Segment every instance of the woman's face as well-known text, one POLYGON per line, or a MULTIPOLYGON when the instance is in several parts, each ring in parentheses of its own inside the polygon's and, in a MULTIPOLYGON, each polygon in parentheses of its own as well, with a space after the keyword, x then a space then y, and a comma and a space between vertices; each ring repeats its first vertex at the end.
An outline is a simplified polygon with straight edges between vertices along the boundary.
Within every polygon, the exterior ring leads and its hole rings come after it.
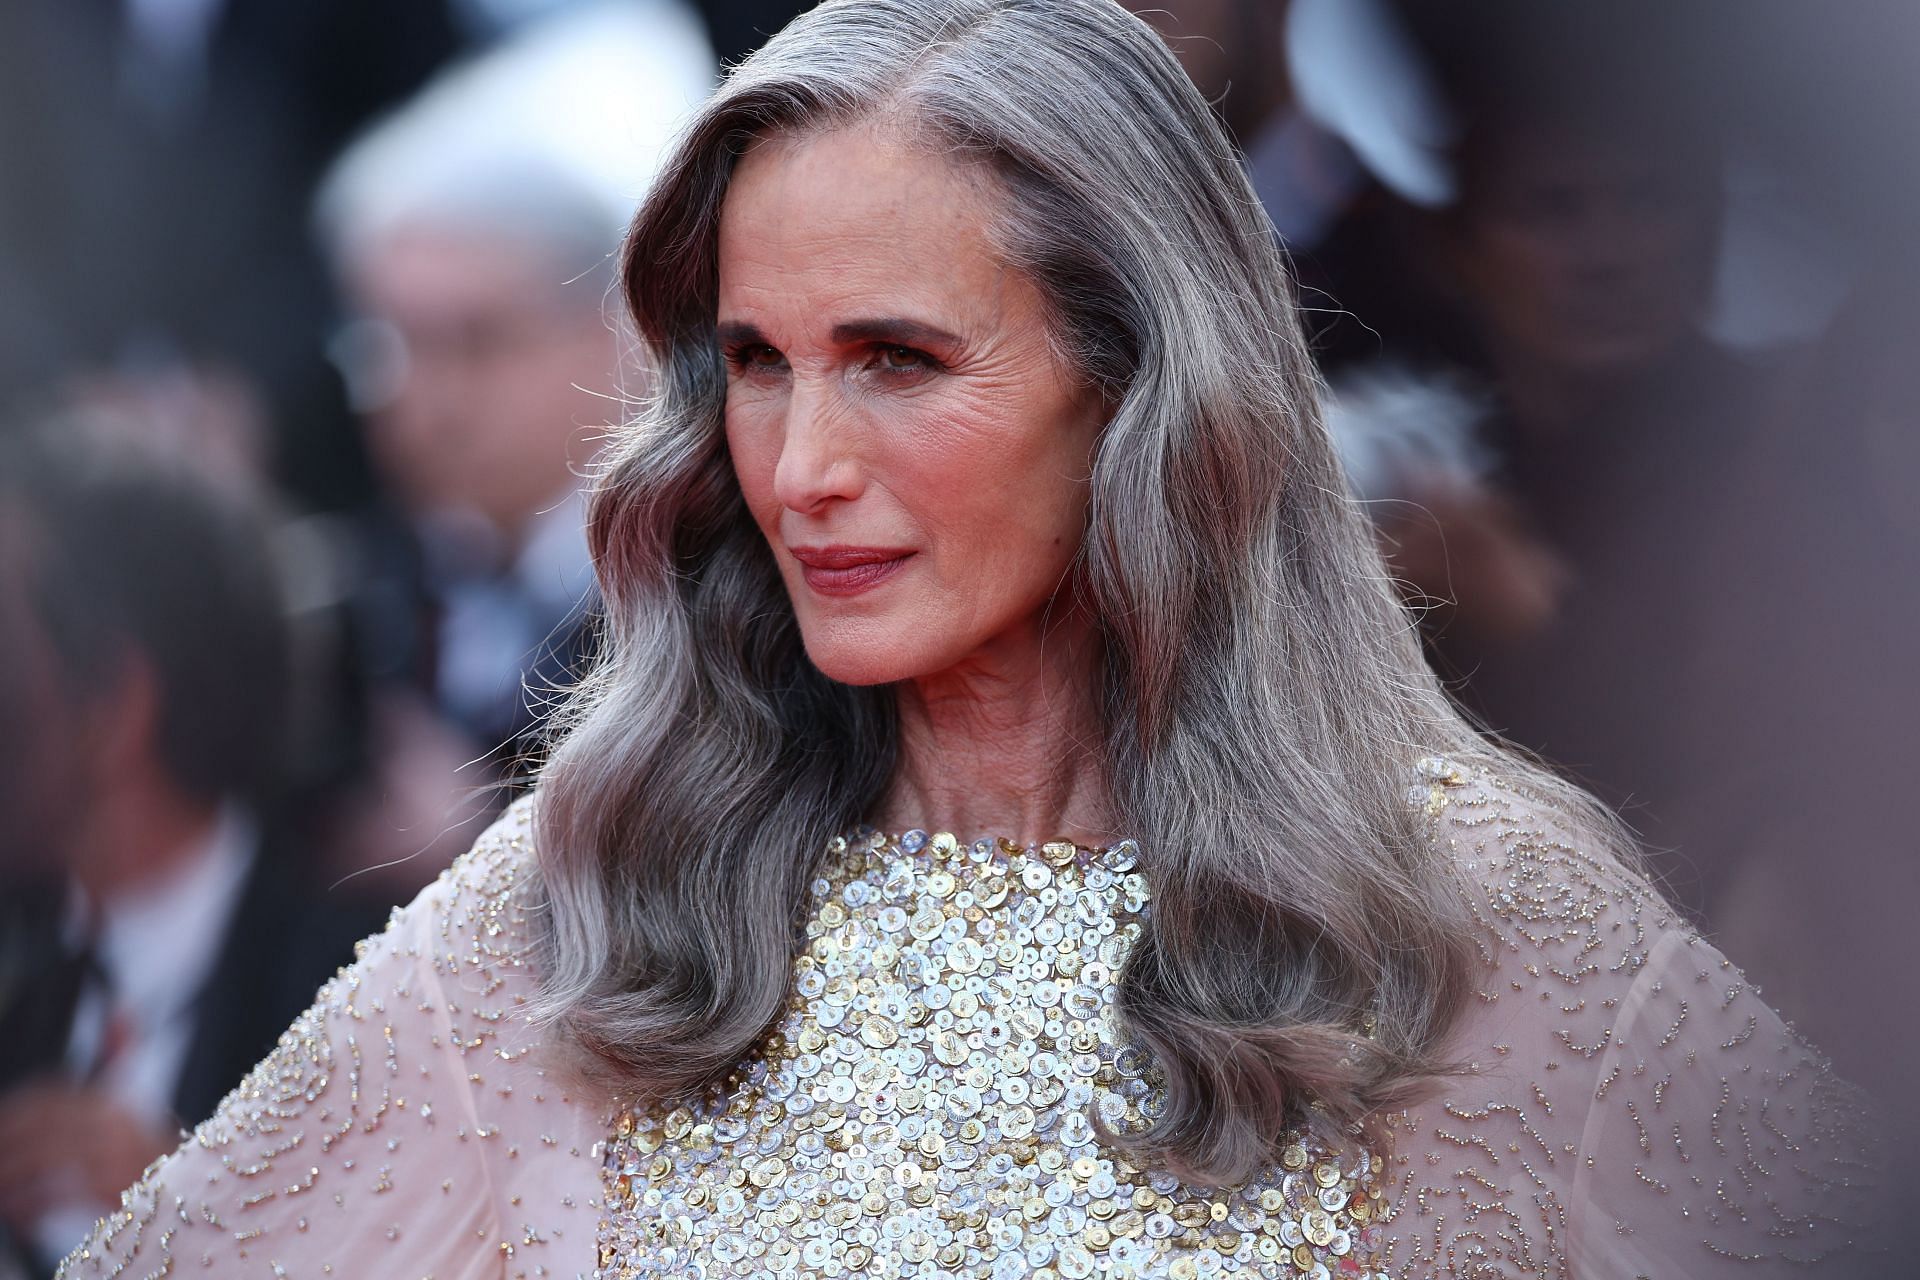
POLYGON ((1038 643, 1047 603, 1060 591, 1083 538, 1092 450, 1103 420, 1101 400, 1062 365, 1049 341, 1041 296, 1029 279, 1002 264, 987 235, 998 199, 981 174, 864 127, 760 144, 740 161, 722 210, 718 248, 718 337, 728 370, 725 424, 732 462, 748 506, 778 561, 811 659, 826 675, 848 683, 871 684, 931 676, 1038 643))

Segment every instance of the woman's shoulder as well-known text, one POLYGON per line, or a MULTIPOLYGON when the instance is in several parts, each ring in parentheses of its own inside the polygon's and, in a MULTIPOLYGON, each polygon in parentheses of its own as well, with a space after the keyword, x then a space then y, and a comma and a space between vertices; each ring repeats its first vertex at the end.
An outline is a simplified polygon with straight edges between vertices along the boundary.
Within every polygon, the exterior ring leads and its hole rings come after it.
POLYGON ((1574 788, 1519 770, 1430 756, 1417 761, 1408 800, 1424 811, 1433 837, 1471 883, 1487 892, 1573 881, 1592 886, 1589 891, 1639 906, 1661 900, 1640 870, 1630 839, 1597 805, 1574 788))
POLYGON ((1626 830, 1577 789, 1482 764, 1461 764, 1438 756, 1419 760, 1409 798, 1426 816, 1432 841, 1465 887, 1468 910, 1497 967, 1553 965, 1552 976, 1570 984, 1629 982, 1643 969, 1653 949, 1668 938, 1684 944, 1699 939, 1697 930, 1651 881, 1626 830))
MULTIPOLYGON (((531 833, 534 798, 517 800, 410 902, 393 910, 384 930, 355 944, 353 961, 320 988, 311 1007, 297 1019, 272 1052, 193 1136, 201 1147, 222 1147, 279 1131, 286 1109, 250 1105, 288 1081, 313 1077, 331 1085, 343 1028, 373 1027, 388 1045, 411 1040, 422 1057, 448 1050, 477 1067, 488 1059, 515 1058, 533 1046, 538 1031, 517 1015, 538 988, 532 909, 536 872, 531 833)), ((322 1096, 305 1087, 285 1102, 315 1103, 322 1096)))
POLYGON ((539 866, 533 830, 539 793, 531 792, 513 801, 409 906, 397 909, 386 936, 424 958, 442 977, 464 985, 535 987, 536 914, 539 909, 539 866))
POLYGON ((432 1013, 451 1022, 455 1043, 462 1051, 523 1052, 538 1038, 538 1029, 518 1015, 534 1001, 539 987, 537 916, 540 898, 533 829, 537 792, 514 801, 482 830, 467 851, 460 854, 409 902, 393 909, 383 930, 355 944, 354 963, 321 988, 308 1018, 356 1010, 376 991, 388 991, 413 1006, 401 1016, 425 1014, 429 1002, 416 991, 430 985, 438 997, 432 1013))
POLYGON ((395 910, 386 932, 360 944, 360 959, 378 962, 381 950, 438 990, 440 1016, 448 1020, 455 1046, 471 1062, 511 1062, 530 1054, 559 1061, 562 1056, 543 1025, 529 1016, 540 990, 538 917, 543 899, 534 832, 539 793, 531 792, 513 801, 450 865, 409 904, 395 910))
POLYGON ((1419 1240, 1483 1239, 1489 1213, 1501 1219, 1502 1260, 1514 1274, 1628 1275, 1766 1273, 1825 1256, 1848 1256, 1868 1207, 1873 1170, 1863 1101, 1648 879, 1625 835, 1576 792, 1493 768, 1429 758, 1409 796, 1429 821, 1432 839, 1457 868, 1484 964, 1447 1052, 1466 1069, 1436 1099, 1406 1115, 1396 1154, 1419 1240))

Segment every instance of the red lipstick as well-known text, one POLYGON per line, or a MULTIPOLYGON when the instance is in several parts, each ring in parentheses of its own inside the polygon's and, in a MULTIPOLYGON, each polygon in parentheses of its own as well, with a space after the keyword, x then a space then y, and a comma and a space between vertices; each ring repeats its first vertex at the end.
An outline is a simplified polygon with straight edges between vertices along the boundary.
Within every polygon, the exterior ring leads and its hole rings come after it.
POLYGON ((802 576, 810 588, 821 595, 843 597, 856 595, 876 587, 894 575, 914 553, 911 549, 834 545, 790 547, 789 551, 802 567, 802 576))

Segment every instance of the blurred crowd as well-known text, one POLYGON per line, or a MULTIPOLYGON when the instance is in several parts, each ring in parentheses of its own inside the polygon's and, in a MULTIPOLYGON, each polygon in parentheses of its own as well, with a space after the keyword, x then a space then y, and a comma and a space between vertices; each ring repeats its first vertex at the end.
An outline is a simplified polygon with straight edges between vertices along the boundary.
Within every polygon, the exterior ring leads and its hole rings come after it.
MULTIPOLYGON (((805 5, 785 0, 11 0, 0 12, 0 327, 0 821, 0 1277, 43 1275, 142 1167, 215 1106, 365 934, 442 868, 531 773, 556 694, 592 659, 594 598, 581 495, 605 436, 647 388, 617 301, 618 238, 664 143, 717 76, 805 5)), ((1520 0, 1127 0, 1163 31, 1244 150, 1253 186, 1292 257, 1334 433, 1437 667, 1479 721, 1600 792, 1646 840, 1653 872, 1781 1009, 1906 1126, 1917 1114, 1900 1078, 1920 1047, 1900 946, 1920 885, 1905 791, 1915 775, 1920 558, 1920 253, 1917 249, 1920 16, 1901 2, 1539 5, 1520 0)))

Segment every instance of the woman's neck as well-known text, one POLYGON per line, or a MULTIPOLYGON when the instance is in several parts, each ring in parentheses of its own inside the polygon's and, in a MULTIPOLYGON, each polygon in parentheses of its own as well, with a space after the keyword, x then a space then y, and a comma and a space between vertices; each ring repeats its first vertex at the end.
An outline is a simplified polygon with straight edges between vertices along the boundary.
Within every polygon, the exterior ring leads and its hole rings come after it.
POLYGON ((1105 780, 1099 711, 1100 639, 1091 623, 1078 614, 1043 627, 1037 619, 1028 633, 1001 638, 947 672, 898 685, 901 757, 875 822, 890 832, 915 827, 949 830, 966 839, 992 834, 1027 844, 1062 838, 1090 845, 1104 845, 1119 837, 1105 780))

